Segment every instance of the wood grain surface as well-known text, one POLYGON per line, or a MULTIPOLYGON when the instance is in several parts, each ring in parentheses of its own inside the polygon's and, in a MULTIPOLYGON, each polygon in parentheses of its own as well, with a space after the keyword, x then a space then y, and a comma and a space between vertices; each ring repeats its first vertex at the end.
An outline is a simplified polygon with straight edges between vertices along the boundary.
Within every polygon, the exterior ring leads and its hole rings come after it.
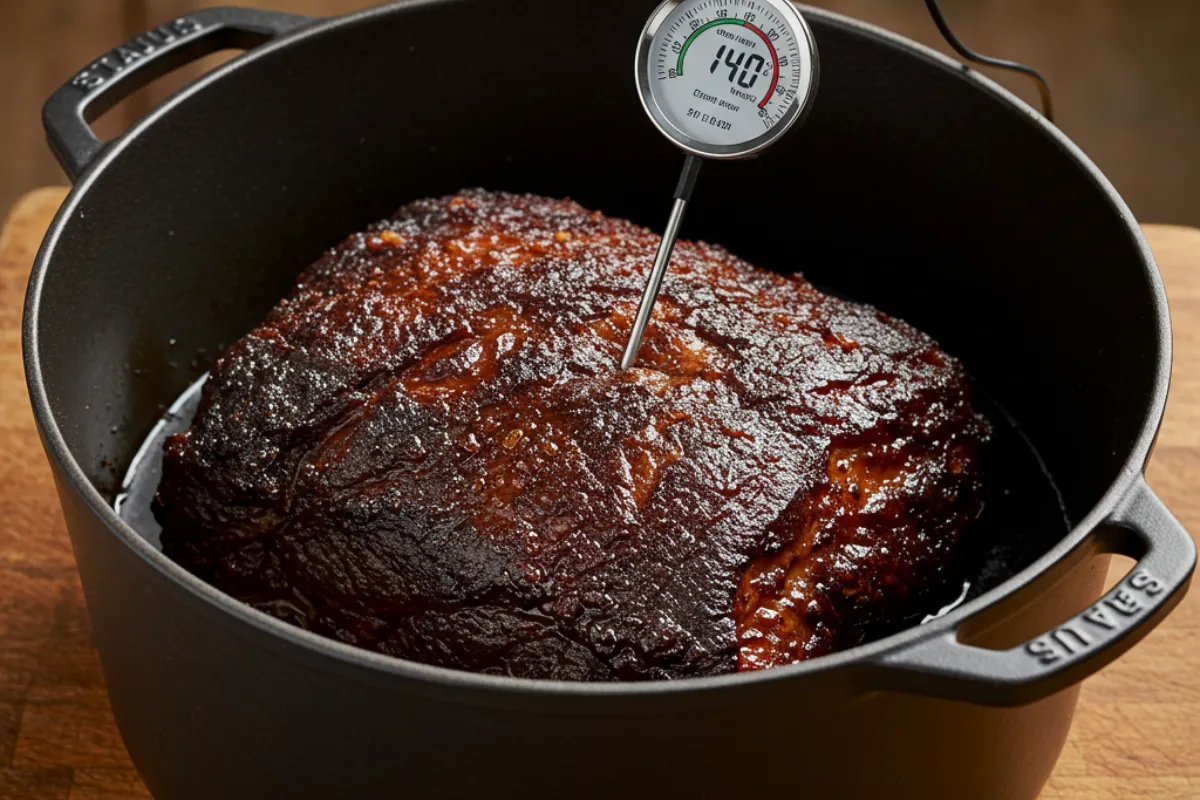
MULTIPOLYGON (((23 191, 42 185, 62 182, 62 173, 45 142, 40 113, 42 105, 52 93, 90 59, 96 57, 127 38, 128 23, 123 2, 115 0, 0 0, 0 98, 3 102, 4 117, 0 127, 0 214, 4 213, 23 191)), ((99 127, 103 135, 112 135, 125 129, 135 117, 123 108, 110 113, 99 127)))
MULTIPOLYGON (((20 316, 27 275, 40 240, 66 190, 52 187, 28 194, 14 207, 0 236, 0 799, 65 798, 72 800, 123 800, 147 797, 115 728, 70 548, 49 472, 29 410, 20 353, 20 316)), ((1162 626, 1120 660, 1085 682, 1070 739, 1043 797, 1059 800, 1200 798, 1200 591, 1194 591, 1162 626)), ((1172 309, 1176 345, 1172 393, 1159 442, 1148 471, 1150 482, 1189 529, 1200 529, 1200 229, 1147 225, 1147 233, 1167 283, 1172 309)))

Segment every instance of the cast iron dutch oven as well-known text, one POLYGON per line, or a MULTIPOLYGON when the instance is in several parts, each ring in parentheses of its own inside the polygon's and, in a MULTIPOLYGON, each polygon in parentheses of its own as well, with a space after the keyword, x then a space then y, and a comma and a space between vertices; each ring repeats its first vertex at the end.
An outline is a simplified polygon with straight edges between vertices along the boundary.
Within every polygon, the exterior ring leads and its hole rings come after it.
MULTIPOLYGON (((822 55, 821 86, 808 122, 764 158, 706 169, 688 228, 765 267, 804 271, 813 281, 895 313, 935 335, 1015 421, 1055 478, 1067 519, 1018 572, 946 616, 843 653, 765 672, 663 683, 584 685, 468 674, 391 659, 311 635, 241 605, 182 571, 112 512, 115 478, 166 405, 194 379, 188 358, 231 342, 250 328, 323 249, 409 200, 475 186, 564 196, 654 226, 664 217, 680 157, 651 127, 639 106, 629 67, 650 2, 413 0, 329 21, 226 7, 201 11, 137 38, 88 66, 49 100, 44 116, 51 144, 76 185, 46 237, 31 279, 24 324, 26 370, 34 409, 61 497, 117 720, 131 756, 157 798, 728 796, 1033 797, 1049 774, 1067 733, 1080 681, 1144 637, 1182 597, 1195 563, 1193 543, 1141 476, 1164 408, 1170 363, 1169 319, 1162 284, 1137 224, 1113 188, 1075 146, 1034 111, 983 77, 914 43, 827 12, 804 8, 822 55), (213 50, 251 49, 168 100, 115 142, 98 142, 84 121, 162 72, 213 50), (1107 552, 1135 557, 1138 566, 1101 599, 1107 552)), ((1017 507, 1005 534, 1015 543, 1050 525, 1035 508, 1017 507)))

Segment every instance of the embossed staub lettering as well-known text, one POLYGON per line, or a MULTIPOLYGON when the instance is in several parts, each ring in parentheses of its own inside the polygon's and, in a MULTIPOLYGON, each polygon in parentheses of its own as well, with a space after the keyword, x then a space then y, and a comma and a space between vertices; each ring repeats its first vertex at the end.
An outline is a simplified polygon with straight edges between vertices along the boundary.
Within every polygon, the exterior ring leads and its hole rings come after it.
POLYGON ((1105 605, 1114 610, 1127 617, 1137 614, 1142 608, 1142 604, 1135 595, 1128 590, 1123 588, 1119 588, 1106 597, 1103 601, 1105 605))
POLYGON ((1097 605, 1083 614, 1084 619, 1107 630, 1115 630, 1117 627, 1117 622, 1105 608, 1101 605, 1097 605))
POLYGON ((1116 636, 1125 629, 1133 625, 1137 618, 1154 605, 1165 587, 1164 582, 1153 576, 1145 569, 1138 569, 1129 575, 1094 606, 1050 632, 1028 643, 1024 651, 1040 665, 1049 666, 1081 653, 1116 636))
POLYGON ((166 46, 204 30, 203 24, 191 17, 181 17, 171 22, 163 24, 141 34, 106 54, 75 75, 69 83, 73 86, 88 91, 98 88, 126 69, 147 58, 166 46))
POLYGON ((1146 570, 1138 570, 1130 577, 1129 582, 1133 588, 1142 590, 1146 594, 1152 596, 1158 595, 1164 589, 1164 584, 1157 579, 1152 577, 1146 570))
POLYGON ((1092 642, 1086 633, 1068 624, 1055 630, 1051 635, 1052 639, 1066 652, 1072 654, 1086 650, 1092 642))

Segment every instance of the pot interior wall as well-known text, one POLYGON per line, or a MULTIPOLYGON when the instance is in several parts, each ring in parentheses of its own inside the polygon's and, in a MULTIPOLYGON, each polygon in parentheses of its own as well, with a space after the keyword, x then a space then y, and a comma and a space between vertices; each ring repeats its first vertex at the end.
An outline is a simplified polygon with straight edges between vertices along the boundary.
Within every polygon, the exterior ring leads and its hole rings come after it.
MULTIPOLYGON (((243 63, 131 139, 117 161, 97 175, 55 248, 45 285, 39 331, 41 361, 54 413, 72 451, 96 486, 109 497, 146 431, 216 352, 252 326, 322 249, 411 199, 473 186, 574 197, 585 205, 661 228, 681 157, 652 127, 637 102, 631 72, 632 51, 649 6, 535 0, 527 3, 459 2, 392 7, 243 63)), ((761 159, 705 166, 684 234, 714 241, 766 268, 802 272, 818 284, 878 306, 932 333, 1024 427, 1056 477, 1073 520, 1092 507, 1117 473, 1146 416, 1158 354, 1153 291, 1143 272, 1139 247, 1105 193, 1064 149, 1018 110, 928 57, 815 14, 809 15, 822 57, 820 87, 808 122, 761 159)))

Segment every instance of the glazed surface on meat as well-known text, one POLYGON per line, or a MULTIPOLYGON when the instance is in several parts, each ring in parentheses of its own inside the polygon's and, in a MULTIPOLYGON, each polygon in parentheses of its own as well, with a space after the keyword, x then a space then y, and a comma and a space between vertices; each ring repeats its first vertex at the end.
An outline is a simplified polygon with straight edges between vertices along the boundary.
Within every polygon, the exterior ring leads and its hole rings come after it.
POLYGON ((646 229, 558 200, 475 191, 413 203, 321 256, 259 326, 231 347, 212 370, 191 430, 168 440, 155 509, 166 554, 212 585, 281 619, 354 645, 421 662, 495 674, 578 680, 633 680, 717 674, 794 662, 858 644, 873 626, 922 610, 933 590, 955 575, 961 536, 982 505, 978 452, 989 426, 971 407, 967 375, 927 335, 870 307, 826 296, 804 281, 757 269, 716 246, 680 241, 636 367, 622 373, 617 366, 659 237, 646 229))

